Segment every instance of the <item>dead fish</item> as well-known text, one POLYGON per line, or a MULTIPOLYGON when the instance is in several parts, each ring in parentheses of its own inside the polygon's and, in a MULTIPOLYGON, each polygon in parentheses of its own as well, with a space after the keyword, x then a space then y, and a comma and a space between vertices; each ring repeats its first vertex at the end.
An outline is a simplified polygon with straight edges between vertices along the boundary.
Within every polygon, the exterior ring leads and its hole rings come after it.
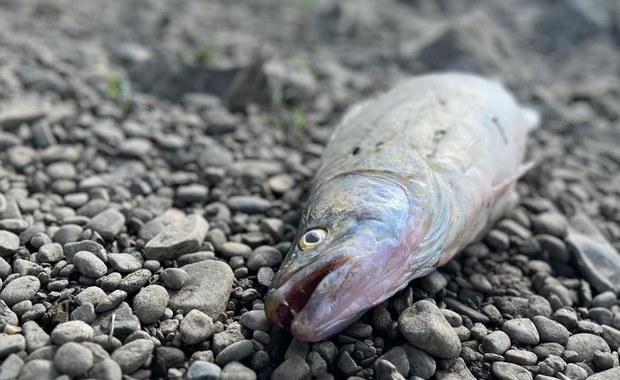
POLYGON ((425 275, 448 261, 467 244, 479 238, 518 199, 513 185, 532 164, 523 162, 528 131, 537 126, 539 118, 535 112, 517 104, 513 96, 499 83, 468 74, 441 73, 412 78, 385 93, 352 108, 336 128, 325 150, 295 241, 274 278, 268 293, 265 308, 266 315, 275 324, 289 329, 296 338, 307 341, 319 341, 337 333, 359 318, 364 312, 384 301, 405 287, 411 280, 425 275))

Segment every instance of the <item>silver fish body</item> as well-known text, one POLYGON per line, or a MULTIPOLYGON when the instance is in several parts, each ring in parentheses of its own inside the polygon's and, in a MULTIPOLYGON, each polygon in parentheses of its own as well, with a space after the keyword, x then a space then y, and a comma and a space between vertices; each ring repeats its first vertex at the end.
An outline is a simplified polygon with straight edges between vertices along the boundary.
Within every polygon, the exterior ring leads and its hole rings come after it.
POLYGON ((498 83, 468 74, 445 73, 416 77, 397 86, 388 92, 354 107, 348 112, 334 132, 325 150, 306 209, 302 217, 298 236, 271 285, 266 303, 266 314, 274 323, 290 329, 294 336, 303 340, 318 341, 336 333, 355 320, 364 312, 382 302, 406 286, 412 279, 423 276, 449 260, 466 245, 481 236, 517 199, 513 184, 530 166, 523 163, 527 132, 538 124, 537 114, 518 105, 513 96, 498 83))

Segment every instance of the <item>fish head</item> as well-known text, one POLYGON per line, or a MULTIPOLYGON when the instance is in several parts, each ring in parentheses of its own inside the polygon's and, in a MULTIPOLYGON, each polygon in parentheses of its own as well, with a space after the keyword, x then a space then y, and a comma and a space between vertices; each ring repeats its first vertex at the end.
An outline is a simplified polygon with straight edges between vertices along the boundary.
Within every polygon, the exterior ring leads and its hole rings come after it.
POLYGON ((316 188, 311 195, 301 220, 298 234, 270 287, 265 306, 266 315, 275 324, 290 330, 296 338, 307 341, 318 341, 335 334, 350 324, 370 308, 382 302, 407 284, 406 278, 411 270, 411 253, 421 239, 421 230, 414 225, 421 217, 421 210, 411 198, 406 186, 393 178, 379 174, 350 174, 336 177, 316 188))

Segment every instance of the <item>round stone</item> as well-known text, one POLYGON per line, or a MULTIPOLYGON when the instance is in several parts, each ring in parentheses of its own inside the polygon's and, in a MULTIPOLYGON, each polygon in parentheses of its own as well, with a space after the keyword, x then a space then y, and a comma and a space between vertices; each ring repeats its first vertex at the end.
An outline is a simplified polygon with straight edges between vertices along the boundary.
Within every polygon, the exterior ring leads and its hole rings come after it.
POLYGON ((511 347, 511 343, 510 339, 506 333, 498 330, 491 333, 485 336, 482 340, 482 346, 485 353, 492 353, 502 355, 511 347))
POLYGON ((582 361, 587 363, 592 361, 594 354, 597 350, 603 352, 609 352, 611 351, 609 346, 605 340, 599 336, 587 333, 579 333, 569 337, 565 349, 577 352, 579 361, 582 361))
POLYGON ((133 303, 133 311, 143 324, 152 324, 158 321, 164 313, 168 303, 169 298, 168 293, 165 288, 159 285, 149 285, 141 290, 134 298, 133 303))
POLYGON ((36 277, 28 275, 16 278, 4 286, 4 288, 0 293, 0 300, 4 301, 9 307, 26 300, 31 300, 39 290, 41 286, 40 280, 36 277))
POLYGON ((167 288, 175 290, 180 289, 184 286, 187 281, 189 277, 187 273, 183 270, 178 268, 166 268, 161 274, 161 278, 164 284, 167 288))
POLYGON ((67 342, 58 348, 54 357, 54 363, 57 369, 63 373, 72 376, 80 376, 86 373, 93 365, 93 354, 89 349, 75 342, 67 342))
POLYGON ((102 260, 92 253, 87 251, 81 251, 77 252, 73 258, 73 263, 80 273, 88 277, 94 278, 98 278, 104 276, 107 272, 108 269, 106 265, 102 260))
POLYGON ((0 257, 5 257, 13 254, 19 248, 20 242, 19 237, 13 233, 5 230, 0 230, 0 257))
POLYGON ((84 322, 80 321, 67 321, 69 322, 64 322, 58 325, 52 330, 51 337, 52 341, 57 345, 61 345, 68 342, 80 342, 93 340, 94 335, 94 331, 92 327, 84 322))

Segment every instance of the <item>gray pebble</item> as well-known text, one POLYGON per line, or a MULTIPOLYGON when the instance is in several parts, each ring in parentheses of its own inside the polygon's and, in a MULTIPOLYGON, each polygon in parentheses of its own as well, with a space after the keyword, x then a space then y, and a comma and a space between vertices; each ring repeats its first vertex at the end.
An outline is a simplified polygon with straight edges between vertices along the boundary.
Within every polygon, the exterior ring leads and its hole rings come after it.
POLYGON ((70 341, 77 342, 89 341, 93 339, 94 335, 94 331, 91 326, 81 321, 69 321, 57 325, 52 331, 51 338, 55 344, 60 345, 70 341))
POLYGON ((486 241, 490 247, 500 250, 507 250, 510 245, 510 239, 508 234, 502 231, 494 229, 488 233, 486 237, 486 241))
POLYGON ((18 236, 11 232, 3 230, 0 230, 0 256, 4 257, 12 255, 18 249, 20 244, 20 240, 18 236))
POLYGON ((152 275, 150 271, 146 269, 140 269, 136 271, 129 274, 122 278, 118 285, 118 290, 122 290, 128 294, 133 294, 139 290, 148 282, 152 275))
POLYGON ((26 345, 24 336, 17 334, 12 334, 0 333, 0 359, 3 359, 10 355, 10 354, 17 353, 24 350, 26 345))
MULTIPOLYGON (((97 281, 99 281, 100 290, 102 290, 106 292, 110 292, 117 289, 123 279, 121 274, 117 272, 113 272, 101 278, 97 281)), ((145 270, 149 273, 151 271, 145 270)), ((105 292, 103 297, 105 299, 105 292)))
POLYGON ((25 300, 31 300, 36 294, 40 290, 41 284, 38 278, 33 276, 23 276, 16 278, 7 284, 6 284, 0 293, 0 300, 4 301, 9 307, 11 307, 16 304, 25 300))
POLYGON ((540 214, 539 214, 532 218, 532 228, 535 233, 544 234, 548 234, 560 238, 560 239, 566 237, 568 224, 564 215, 556 212, 545 212, 540 214))
POLYGON ((185 203, 203 202, 208 196, 209 190, 206 186, 198 184, 189 184, 191 185, 181 186, 177 189, 177 193, 176 195, 179 200, 185 203))
POLYGON ((73 263, 73 258, 78 252, 82 251, 86 251, 90 252, 94 254, 98 257, 104 257, 106 252, 103 246, 96 242, 91 240, 81 240, 83 241, 74 242, 63 245, 63 249, 67 260, 69 263, 73 263))
POLYGON ((40 247, 38 252, 37 257, 40 262, 47 263, 55 263, 63 259, 64 255, 63 249, 61 245, 57 243, 48 243, 50 244, 45 244, 40 247))
POLYGON ((245 326, 251 330, 256 330, 269 331, 271 328, 271 324, 267 318, 263 310, 252 310, 246 312, 242 314, 239 321, 241 325, 245 326))
POLYGON ((170 289, 176 290, 180 289, 184 286, 187 281, 189 277, 187 273, 183 270, 178 268, 167 268, 161 273, 160 277, 166 287, 170 289))
POLYGON ((399 328, 404 337, 413 345, 435 356, 446 358, 452 358, 458 356, 461 348, 460 341, 455 331, 446 320, 437 306, 428 301, 422 300, 403 311, 399 318, 399 328))
POLYGON ((530 319, 522 318, 517 318, 504 322, 501 329, 506 333, 515 344, 532 345, 538 344, 540 339, 538 332, 534 324, 530 319))
POLYGON ((137 339, 126 344, 115 350, 111 355, 111 359, 117 362, 125 374, 131 374, 136 371, 145 364, 153 351, 154 347, 154 343, 149 339, 137 339))
POLYGON ((22 326, 23 334, 25 338, 26 342, 26 348, 28 352, 32 352, 47 345, 51 344, 51 338, 36 322, 32 321, 26 321, 22 326))
POLYGON ((620 378, 620 367, 615 367, 593 375, 589 377, 588 376, 588 380, 616 380, 620 378))
POLYGON ((416 376, 423 379, 429 379, 435 374, 436 370, 436 363, 434 359, 427 353, 416 348, 409 343, 405 343, 403 346, 404 349, 410 364, 410 376, 416 376))
POLYGON ((356 362, 351 358, 350 354, 346 351, 342 351, 342 352, 338 357, 338 359, 336 363, 336 367, 345 375, 350 376, 354 374, 358 369, 356 362))
POLYGON ((533 376, 531 372, 524 368, 518 365, 506 362, 495 362, 492 366, 492 373, 500 380, 533 380, 533 376))
POLYGON ((614 365, 614 358, 611 353, 598 351, 595 351, 592 362, 594 367, 597 371, 603 371, 613 367, 614 365))
POLYGON ((86 302, 74 309, 71 313, 71 320, 79 320, 84 322, 88 324, 92 324, 96 318, 95 308, 93 304, 86 302))
POLYGON ((572 350, 577 352, 579 361, 582 361, 588 363, 592 361, 594 354, 597 350, 604 352, 610 352, 610 348, 603 338, 592 334, 584 333, 581 333, 570 336, 566 345, 566 350, 572 350))
POLYGON ((555 375, 556 373, 564 371, 566 363, 562 358, 554 355, 551 355, 542 361, 537 364, 540 370, 540 374, 544 375, 551 376, 555 375))
POLYGON ((81 226, 73 224, 66 224, 59 228, 53 236, 52 241, 60 244, 64 247, 66 244, 70 243, 77 242, 84 229, 81 226))
POLYGON ((98 278, 104 276, 107 272, 108 269, 105 263, 98 257, 92 253, 87 251, 81 251, 77 252, 73 258, 73 263, 79 272, 84 275, 93 278, 98 278))
POLYGON ((192 363, 189 368, 186 374, 186 380, 218 380, 221 374, 221 368, 216 364, 204 361, 197 360, 192 363))
POLYGON ((394 364, 386 360, 379 359, 374 363, 375 375, 376 379, 381 380, 405 380, 405 378, 398 370, 394 364))
POLYGON ((75 342, 67 342, 58 348, 54 357, 54 363, 57 369, 63 373, 72 376, 80 376, 85 374, 93 365, 93 354, 89 349, 75 342))
POLYGON ((137 158, 141 158, 147 155, 152 148, 152 143, 147 139, 137 137, 133 137, 123 141, 119 147, 119 154, 129 157, 137 158))
POLYGON ((23 368, 21 373, 19 377, 20 380, 53 380, 57 378, 60 374, 55 367, 52 360, 39 359, 35 359, 27 362, 23 368))
POLYGON ((214 318, 219 314, 225 311, 228 301, 234 277, 232 270, 228 265, 220 261, 211 260, 207 260, 196 263, 187 265, 181 268, 188 274, 189 278, 186 284, 182 289, 170 292, 170 296, 169 307, 174 310, 183 310, 186 314, 191 310, 196 309, 201 311, 214 318))
POLYGON ((243 334, 237 329, 230 327, 227 330, 217 333, 213 336, 213 342, 212 348, 215 354, 217 354, 223 350, 226 347, 236 342, 242 341, 244 338, 243 334))
POLYGON ((585 380, 588 376, 588 372, 580 366, 573 363, 568 363, 564 371, 564 373, 569 379, 576 380, 585 380))
POLYGON ((168 293, 165 288, 159 285, 149 285, 141 290, 134 298, 133 303, 133 312, 140 320, 144 325, 152 324, 158 321, 163 314, 167 306, 169 298, 168 293))
POLYGON ((103 300, 97 305, 95 309, 96 313, 101 313, 109 311, 114 309, 118 307, 127 297, 127 292, 117 289, 111 293, 103 300))
POLYGON ((620 347, 620 331, 617 329, 610 326, 603 325, 602 328, 601 336, 608 344, 612 350, 617 351, 620 347))
MULTIPOLYGON (((19 322, 17 313, 12 310, 4 301, 0 300, 0 331, 3 331, 7 325, 12 326, 18 326, 19 322)), ((25 301, 23 301, 18 304, 21 304, 25 301)), ((0 281, 0 287, 1 285, 1 279, 0 281)))
POLYGON ((545 317, 541 316, 536 316, 531 319, 535 326, 539 334, 541 342, 554 342, 562 344, 567 344, 570 333, 564 326, 557 322, 545 317))
POLYGON ((184 342, 189 345, 196 344, 204 341, 210 337, 214 332, 214 327, 212 318, 206 314, 198 310, 191 310, 181 321, 179 327, 179 331, 184 342))
POLYGON ((271 207, 271 202, 262 198, 255 196, 251 196, 239 195, 229 197, 226 203, 229 208, 234 212, 241 212, 251 214, 261 213, 265 211, 271 207))
POLYGON ((241 340, 243 341, 236 342, 230 345, 225 348, 217 355, 215 360, 216 364, 222 366, 232 361, 240 361, 249 356, 254 352, 253 345, 250 340, 241 340))
POLYGON ((113 360, 108 358, 96 362, 92 368, 89 374, 91 378, 102 380, 122 380, 122 372, 121 368, 117 362, 113 360))
POLYGON ((436 374, 437 380, 448 380, 452 379, 473 380, 475 379, 467 366, 464 361, 461 357, 457 357, 449 360, 444 360, 442 367, 446 369, 438 370, 436 374))
POLYGON ((614 292, 610 291, 606 291, 599 294, 592 299, 591 305, 592 307, 596 307, 611 308, 611 306, 615 304, 617 300, 616 294, 614 292))
POLYGON ((95 231, 103 238, 108 241, 114 239, 122 230, 125 224, 125 216, 115 209, 110 208, 99 213, 92 218, 86 227, 95 231))
POLYGON ((448 281, 444 275, 437 271, 433 271, 433 272, 426 276, 418 280, 421 287, 430 294, 436 294, 447 286, 448 281))
POLYGON ((107 296, 103 290, 98 287, 94 286, 89 286, 91 287, 86 288, 77 294, 74 299, 78 305, 82 305, 86 303, 90 303, 94 305, 98 304, 102 301, 106 299, 107 296))
POLYGON ((482 340, 482 346, 485 353, 492 353, 502 355, 511 347, 511 342, 509 336, 504 332, 499 330, 491 333, 485 336, 482 340))
POLYGON ((404 348, 400 346, 396 346, 391 349, 379 357, 372 366, 377 370, 379 369, 377 367, 381 361, 386 361, 393 365, 400 375, 405 376, 409 375, 410 369, 410 363, 406 352, 404 348))
POLYGON ((485 315, 478 311, 452 298, 447 297, 443 299, 443 300, 449 308, 461 314, 470 318, 473 322, 484 323, 489 323, 489 318, 485 315))
POLYGON ((504 353, 504 357, 506 361, 525 366, 534 365, 538 362, 538 358, 536 354, 526 350, 510 349, 504 353))
POLYGON ((168 227, 160 232, 146 244, 144 254, 147 259, 163 260, 166 259, 174 259, 184 254, 198 251, 204 240, 209 229, 209 225, 203 217, 196 214, 188 216, 181 221, 168 226, 168 227))
POLYGON ((558 356, 562 356, 564 352, 564 347, 558 343, 541 343, 533 348, 532 351, 535 355, 536 354, 539 360, 543 360, 549 356, 552 355, 558 356))
MULTIPOLYGON (((317 351, 310 351, 307 356, 307 362, 310 368, 310 371, 313 376, 317 377, 327 372, 328 367, 326 362, 317 351)), ((265 352, 267 359, 269 358, 268 354, 265 352)))
POLYGON ((271 283, 275 274, 272 268, 268 267, 260 267, 257 274, 257 280, 259 284, 266 287, 270 286, 271 283))
POLYGON ((24 360, 17 354, 11 354, 6 358, 0 366, 0 380, 8 380, 17 379, 24 365, 24 360))
POLYGON ((226 258, 230 258, 235 256, 239 256, 247 258, 252 250, 251 247, 247 246, 246 244, 233 242, 226 242, 222 244, 218 247, 219 253, 226 258))
POLYGON ((298 339, 294 338, 289 345, 285 353, 284 358, 285 360, 291 357, 296 355, 300 357, 305 358, 310 350, 309 343, 298 339))
POLYGON ((130 254, 126 253, 111 253, 107 255, 108 261, 108 265, 114 270, 121 273, 130 273, 142 268, 142 262, 134 256, 130 254))
POLYGON ((238 362, 231 362, 222 368, 222 372, 218 380, 256 380, 257 376, 255 372, 249 368, 238 362))
POLYGON ((272 267, 276 266, 281 263, 282 259, 282 255, 278 249, 268 246, 260 246, 253 250, 250 254, 246 265, 248 269, 254 271, 258 271, 262 267, 272 267))

